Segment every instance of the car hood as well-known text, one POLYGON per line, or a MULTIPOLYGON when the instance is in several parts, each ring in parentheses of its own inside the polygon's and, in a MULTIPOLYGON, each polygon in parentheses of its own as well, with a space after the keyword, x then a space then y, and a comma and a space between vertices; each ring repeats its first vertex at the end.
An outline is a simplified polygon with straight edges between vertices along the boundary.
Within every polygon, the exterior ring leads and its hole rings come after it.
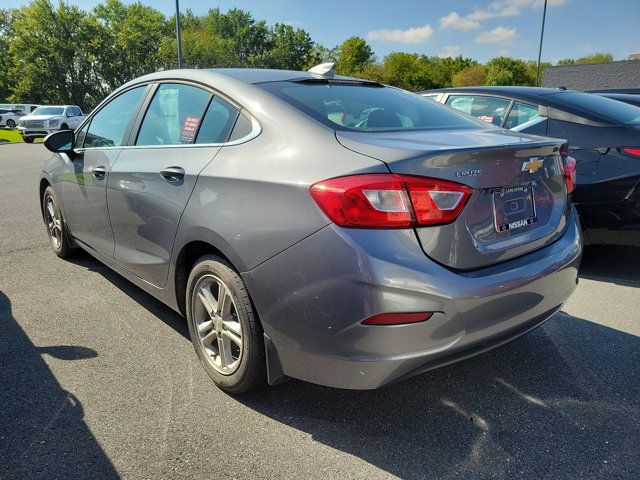
POLYGON ((22 120, 47 120, 59 118, 63 115, 29 115, 19 118, 22 120))

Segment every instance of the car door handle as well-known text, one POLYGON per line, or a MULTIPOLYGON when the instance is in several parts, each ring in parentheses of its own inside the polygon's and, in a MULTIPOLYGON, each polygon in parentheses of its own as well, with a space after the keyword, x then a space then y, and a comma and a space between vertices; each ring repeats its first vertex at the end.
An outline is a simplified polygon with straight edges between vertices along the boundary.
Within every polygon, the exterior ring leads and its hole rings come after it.
POLYGON ((94 167, 91 171, 92 174, 95 178, 100 180, 104 178, 106 174, 106 168, 103 166, 97 166, 99 167, 94 167))
POLYGON ((185 171, 182 167, 168 167, 160 171, 160 175, 168 182, 178 182, 184 179, 185 171))

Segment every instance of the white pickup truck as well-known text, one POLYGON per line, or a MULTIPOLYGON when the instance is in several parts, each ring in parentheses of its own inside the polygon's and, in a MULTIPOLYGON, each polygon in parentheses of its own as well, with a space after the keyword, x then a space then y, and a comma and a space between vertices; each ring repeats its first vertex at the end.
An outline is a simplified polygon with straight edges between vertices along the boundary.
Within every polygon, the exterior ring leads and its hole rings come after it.
POLYGON ((63 105, 59 106, 41 106, 37 108, 29 114, 20 118, 18 122, 18 130, 23 139, 27 143, 32 143, 35 138, 43 137, 55 131, 77 128, 85 117, 85 116, 79 107, 75 105, 63 105))

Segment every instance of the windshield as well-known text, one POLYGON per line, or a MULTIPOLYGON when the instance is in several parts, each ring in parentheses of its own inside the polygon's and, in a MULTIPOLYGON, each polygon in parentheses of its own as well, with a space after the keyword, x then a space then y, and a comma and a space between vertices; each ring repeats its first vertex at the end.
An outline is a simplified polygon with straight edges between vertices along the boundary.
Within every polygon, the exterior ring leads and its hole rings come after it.
POLYGON ((554 99, 558 104, 569 107, 593 117, 599 118, 608 123, 632 126, 640 125, 640 108, 619 101, 593 94, 577 92, 560 92, 553 94, 554 99))
POLYGON ((62 115, 65 108, 61 107, 37 107, 32 113, 32 115, 62 115))
POLYGON ((469 129, 486 128, 486 125, 442 105, 405 91, 375 84, 367 84, 341 83, 337 80, 329 82, 271 82, 257 85, 332 128, 345 130, 368 131, 393 131, 439 129, 469 129))

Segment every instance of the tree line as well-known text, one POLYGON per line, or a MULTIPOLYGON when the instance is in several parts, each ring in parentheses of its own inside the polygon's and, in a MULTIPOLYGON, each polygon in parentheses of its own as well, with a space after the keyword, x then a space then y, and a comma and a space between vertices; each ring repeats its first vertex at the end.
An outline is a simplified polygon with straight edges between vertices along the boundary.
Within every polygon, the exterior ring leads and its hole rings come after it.
MULTIPOLYGON (((168 17, 155 8, 138 3, 124 5, 121 0, 107 0, 88 11, 62 1, 54 4, 51 0, 35 0, 20 8, 0 9, 0 100, 33 103, 74 103, 88 111, 115 88, 132 79, 151 72, 177 67, 177 49, 175 33, 175 16, 168 17)), ((353 36, 334 48, 328 48, 313 41, 308 32, 284 23, 269 25, 263 20, 257 20, 248 12, 236 8, 223 12, 216 8, 198 16, 187 10, 181 17, 183 58, 185 68, 244 67, 304 70, 324 61, 335 61, 338 74, 362 77, 411 90, 474 85, 536 85, 535 62, 505 57, 494 58, 485 64, 462 56, 448 58, 395 51, 379 61, 365 39, 353 36)), ((559 64, 612 61, 610 54, 597 54, 590 57, 560 60, 559 64)))

